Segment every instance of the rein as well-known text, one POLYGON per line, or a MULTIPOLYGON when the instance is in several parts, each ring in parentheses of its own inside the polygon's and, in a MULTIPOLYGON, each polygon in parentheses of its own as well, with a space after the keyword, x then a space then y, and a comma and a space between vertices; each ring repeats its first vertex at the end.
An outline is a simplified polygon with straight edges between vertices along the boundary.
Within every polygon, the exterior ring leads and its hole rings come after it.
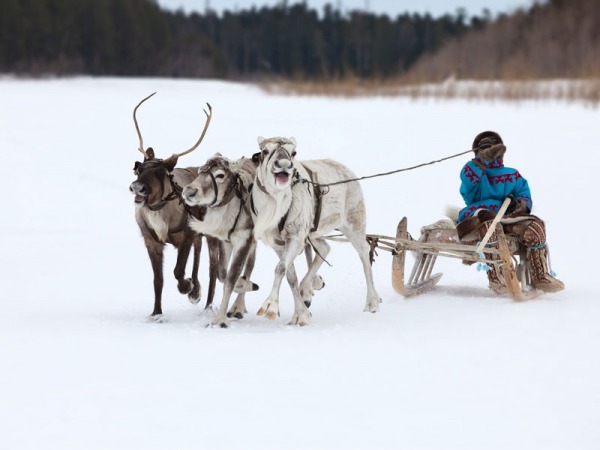
MULTIPOLYGON (((299 181, 303 183, 309 184, 315 186, 323 187, 327 187, 359 181, 367 179, 391 175, 402 172, 416 169, 422 167, 442 162, 460 156, 464 155, 473 151, 473 149, 469 149, 469 150, 453 155, 436 160, 428 162, 405 168, 397 169, 392 171, 386 172, 365 176, 328 183, 319 183, 299 177, 299 181)), ((323 195, 327 193, 326 190, 323 195)))

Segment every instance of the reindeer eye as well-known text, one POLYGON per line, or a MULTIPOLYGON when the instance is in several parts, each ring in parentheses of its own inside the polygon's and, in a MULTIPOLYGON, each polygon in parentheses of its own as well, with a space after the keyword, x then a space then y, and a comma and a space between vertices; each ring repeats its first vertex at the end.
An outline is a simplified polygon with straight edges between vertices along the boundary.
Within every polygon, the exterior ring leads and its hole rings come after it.
POLYGON ((294 157, 296 156, 296 151, 292 151, 291 156, 294 157))
POLYGON ((266 149, 262 151, 262 153, 264 156, 268 155, 269 151, 270 150, 266 149))
POLYGON ((215 179, 219 180, 223 180, 225 177, 226 176, 222 173, 219 173, 215 175, 215 179))

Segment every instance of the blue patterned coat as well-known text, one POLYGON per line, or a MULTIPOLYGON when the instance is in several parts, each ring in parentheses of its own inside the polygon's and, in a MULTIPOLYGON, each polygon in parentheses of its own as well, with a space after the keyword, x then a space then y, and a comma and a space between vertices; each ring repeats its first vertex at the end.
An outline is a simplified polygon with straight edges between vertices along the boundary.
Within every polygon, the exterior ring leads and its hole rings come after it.
MULTIPOLYGON (((460 211, 458 222, 471 217, 479 209, 485 209, 497 212, 506 197, 512 194, 515 198, 522 201, 532 210, 532 202, 531 195, 527 180, 515 169, 503 166, 503 158, 489 162, 483 170, 471 160, 463 168, 460 175, 461 181, 460 192, 467 206, 460 211)), ((476 160, 483 164, 481 160, 477 155, 476 160)))

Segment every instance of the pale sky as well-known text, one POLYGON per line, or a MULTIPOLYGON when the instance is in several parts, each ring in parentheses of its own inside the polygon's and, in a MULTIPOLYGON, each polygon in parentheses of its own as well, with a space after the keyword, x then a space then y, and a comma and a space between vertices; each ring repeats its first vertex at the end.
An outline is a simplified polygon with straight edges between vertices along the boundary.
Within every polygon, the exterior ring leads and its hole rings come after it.
MULTIPOLYGON (((308 6, 320 12, 325 4, 329 3, 336 7, 339 3, 341 11, 357 9, 366 9, 374 13, 385 13, 393 17, 405 12, 429 13, 433 16, 440 16, 446 13, 454 14, 460 8, 464 8, 469 16, 480 15, 484 9, 488 9, 493 15, 504 12, 509 13, 519 8, 530 6, 534 0, 413 0, 308 0, 308 6)), ((159 4, 165 8, 175 10, 181 8, 187 13, 194 11, 203 12, 208 2, 210 7, 220 13, 224 10, 248 9, 253 6, 274 6, 282 0, 158 0, 159 4)), ((288 0, 289 4, 298 3, 302 0, 288 0)))

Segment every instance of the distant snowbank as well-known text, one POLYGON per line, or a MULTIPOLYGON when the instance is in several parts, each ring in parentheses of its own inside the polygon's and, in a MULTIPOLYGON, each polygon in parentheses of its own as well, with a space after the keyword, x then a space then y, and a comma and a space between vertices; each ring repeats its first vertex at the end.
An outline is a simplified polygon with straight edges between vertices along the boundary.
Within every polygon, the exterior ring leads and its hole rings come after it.
POLYGON ((506 81, 489 80, 485 81, 447 79, 441 83, 404 86, 398 88, 398 94, 416 97, 460 98, 494 100, 498 99, 507 100, 549 100, 580 101, 597 105, 600 100, 600 80, 596 79, 584 80, 570 80, 562 79, 558 80, 506 81))
POLYGON ((600 79, 578 80, 561 79, 553 80, 509 81, 487 80, 457 80, 451 77, 441 83, 402 84, 397 81, 364 81, 352 79, 328 82, 291 82, 283 81, 263 84, 262 88, 271 94, 284 95, 310 95, 344 97, 389 96, 409 97, 414 99, 423 98, 486 100, 555 100, 571 102, 582 102, 589 105, 597 105, 600 101, 600 79))

